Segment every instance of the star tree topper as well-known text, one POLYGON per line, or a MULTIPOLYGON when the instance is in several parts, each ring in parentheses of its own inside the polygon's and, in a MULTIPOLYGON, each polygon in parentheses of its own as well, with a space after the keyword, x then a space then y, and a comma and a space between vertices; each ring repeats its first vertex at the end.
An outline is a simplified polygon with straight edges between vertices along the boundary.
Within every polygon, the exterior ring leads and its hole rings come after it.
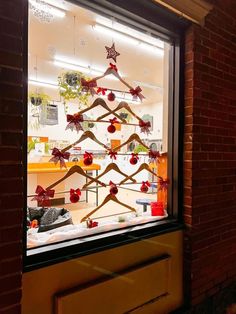
POLYGON ((105 46, 105 47, 107 51, 107 59, 111 59, 110 58, 114 60, 116 62, 117 55, 118 56, 121 54, 119 53, 115 50, 115 44, 113 43, 111 47, 109 47, 105 46))

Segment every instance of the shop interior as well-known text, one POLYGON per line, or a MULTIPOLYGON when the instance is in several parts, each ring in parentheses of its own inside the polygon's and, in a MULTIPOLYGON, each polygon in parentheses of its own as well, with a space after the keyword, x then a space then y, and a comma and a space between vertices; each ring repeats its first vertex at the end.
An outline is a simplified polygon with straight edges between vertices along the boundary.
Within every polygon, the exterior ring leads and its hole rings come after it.
POLYGON ((161 178, 167 181, 168 101, 168 74, 170 45, 163 41, 150 31, 140 30, 122 23, 113 17, 105 17, 76 5, 63 1, 56 1, 54 7, 42 8, 32 0, 30 4, 29 18, 28 97, 28 182, 27 186, 28 200, 28 248, 107 231, 165 219, 168 215, 167 194, 167 187, 157 185, 161 178), (156 214, 150 203, 162 202, 163 211, 156 214), (62 160, 54 157, 55 148, 69 154, 62 160), (53 197, 49 196, 44 198, 49 203, 41 204, 42 198, 48 190, 53 190, 53 197), (82 121, 74 123, 71 119, 76 114, 82 112, 82 121), (49 208, 59 209, 42 217, 49 208), (144 121, 148 128, 140 126, 140 121, 144 121), (156 152, 155 159, 150 154, 150 150, 156 152), (68 176, 72 168, 77 170, 68 176), (82 169, 83 173, 79 173, 78 169, 82 169))

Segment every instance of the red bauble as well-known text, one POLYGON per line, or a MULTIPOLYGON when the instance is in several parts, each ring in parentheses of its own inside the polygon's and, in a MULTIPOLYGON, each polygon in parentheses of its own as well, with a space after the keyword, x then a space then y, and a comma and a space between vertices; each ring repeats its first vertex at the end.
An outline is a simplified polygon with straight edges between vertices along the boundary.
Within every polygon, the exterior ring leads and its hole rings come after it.
POLYGON ((108 126, 107 131, 110 133, 114 133, 116 130, 116 128, 114 124, 112 124, 108 126))
POLYGON ((137 158, 133 156, 132 158, 131 156, 130 163, 130 164, 134 165, 137 164, 138 160, 137 158))
POLYGON ((142 185, 140 189, 142 191, 140 192, 147 193, 148 191, 148 186, 144 185, 142 185))
POLYGON ((111 186, 110 190, 110 194, 115 195, 118 193, 118 189, 117 186, 113 185, 115 186, 111 186))
POLYGON ((75 193, 70 195, 70 199, 71 203, 77 203, 78 202, 80 198, 78 194, 75 193))
POLYGON ((112 92, 111 91, 108 95, 108 100, 110 101, 114 101, 116 97, 114 93, 112 92))
POLYGON ((84 165, 88 166, 92 164, 93 163, 93 159, 88 157, 86 159, 85 157, 83 163, 84 161, 84 165))

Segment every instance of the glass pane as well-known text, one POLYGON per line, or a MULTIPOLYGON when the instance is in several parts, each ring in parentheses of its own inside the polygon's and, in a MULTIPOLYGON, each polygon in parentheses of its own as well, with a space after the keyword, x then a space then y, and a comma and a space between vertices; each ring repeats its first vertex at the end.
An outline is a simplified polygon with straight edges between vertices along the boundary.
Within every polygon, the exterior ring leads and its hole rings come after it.
POLYGON ((168 217, 167 200, 167 184, 168 98, 169 45, 149 33, 141 32, 119 23, 114 19, 107 19, 91 11, 67 2, 31 0, 29 12, 29 85, 28 110, 28 227, 27 236, 29 248, 125 227, 156 221, 168 217))

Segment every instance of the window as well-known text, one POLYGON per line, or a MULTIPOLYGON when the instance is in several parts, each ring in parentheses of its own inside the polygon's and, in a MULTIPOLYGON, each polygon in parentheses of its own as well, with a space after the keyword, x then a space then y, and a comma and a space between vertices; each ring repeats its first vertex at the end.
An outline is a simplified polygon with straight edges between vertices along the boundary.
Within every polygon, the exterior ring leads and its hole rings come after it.
POLYGON ((174 107, 176 89, 172 86, 179 77, 174 77, 174 70, 179 61, 176 54, 176 40, 157 31, 126 19, 126 22, 111 13, 102 16, 102 7, 98 10, 64 2, 30 0, 29 13, 28 102, 28 131, 27 208, 27 240, 28 256, 37 248, 48 251, 52 249, 55 243, 65 247, 91 239, 102 234, 103 240, 118 230, 120 234, 136 230, 139 225, 143 229, 166 224, 177 219, 178 198, 172 184, 178 174, 174 167, 173 155, 176 151, 178 144, 173 135, 178 126, 174 118, 178 111, 178 104, 174 107))

